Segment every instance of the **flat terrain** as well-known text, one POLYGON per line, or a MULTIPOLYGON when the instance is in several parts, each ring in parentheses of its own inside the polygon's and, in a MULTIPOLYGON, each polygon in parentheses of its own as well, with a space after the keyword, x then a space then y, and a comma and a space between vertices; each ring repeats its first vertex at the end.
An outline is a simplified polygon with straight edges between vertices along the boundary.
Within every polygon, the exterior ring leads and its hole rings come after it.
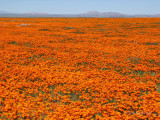
POLYGON ((160 120, 160 18, 71 18, 0 18, 0 119, 29 120, 50 120, 54 119, 61 120, 95 120, 119 120, 123 119, 130 120, 160 120))

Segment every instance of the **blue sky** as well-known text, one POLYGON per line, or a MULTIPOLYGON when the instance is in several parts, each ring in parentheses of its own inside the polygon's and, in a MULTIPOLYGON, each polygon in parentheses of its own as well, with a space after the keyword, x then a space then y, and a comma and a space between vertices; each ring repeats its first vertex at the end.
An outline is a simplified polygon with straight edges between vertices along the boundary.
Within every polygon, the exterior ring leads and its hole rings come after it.
POLYGON ((0 10, 11 12, 21 13, 36 12, 40 12, 54 14, 70 14, 83 13, 89 11, 109 12, 119 12, 127 14, 160 14, 160 0, 0 0, 0 10))

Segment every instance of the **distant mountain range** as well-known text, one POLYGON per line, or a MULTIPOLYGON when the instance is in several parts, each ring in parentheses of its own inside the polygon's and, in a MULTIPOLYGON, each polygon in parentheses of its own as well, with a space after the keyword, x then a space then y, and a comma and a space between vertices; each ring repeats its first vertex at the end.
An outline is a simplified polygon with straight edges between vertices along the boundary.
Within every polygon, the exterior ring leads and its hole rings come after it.
POLYGON ((0 11, 0 15, 3 14, 14 14, 9 12, 4 11, 0 11))
POLYGON ((48 13, 44 13, 36 12, 32 12, 28 13, 24 13, 24 14, 35 15, 48 15, 48 13))
POLYGON ((101 13, 97 11, 90 11, 85 13, 75 14, 53 14, 41 13, 37 12, 25 13, 15 13, 3 11, 0 11, 0 17, 88 17, 93 18, 91 17, 104 18, 130 18, 134 17, 132 18, 139 17, 160 17, 160 14, 151 14, 153 15, 148 14, 144 15, 146 14, 138 14, 134 15, 124 14, 117 12, 105 12, 101 13))

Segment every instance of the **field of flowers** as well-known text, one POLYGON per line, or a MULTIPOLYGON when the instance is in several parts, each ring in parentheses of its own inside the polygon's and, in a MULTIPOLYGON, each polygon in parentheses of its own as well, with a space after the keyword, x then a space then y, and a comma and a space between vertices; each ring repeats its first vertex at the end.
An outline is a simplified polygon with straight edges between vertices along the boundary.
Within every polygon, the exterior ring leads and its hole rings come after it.
POLYGON ((63 120, 119 120, 123 119, 128 120, 160 120, 160 18, 0 18, 0 119, 5 120, 63 120))

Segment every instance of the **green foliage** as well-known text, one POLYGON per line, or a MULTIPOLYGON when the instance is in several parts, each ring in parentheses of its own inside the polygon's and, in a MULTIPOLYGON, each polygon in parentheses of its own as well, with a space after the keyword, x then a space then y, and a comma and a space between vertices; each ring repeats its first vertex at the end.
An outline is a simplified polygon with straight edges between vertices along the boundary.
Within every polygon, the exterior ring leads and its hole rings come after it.
POLYGON ((139 64, 141 60, 140 58, 136 57, 130 57, 128 58, 131 63, 135 64, 139 64))
POLYGON ((52 30, 46 29, 40 29, 37 31, 50 31, 52 30))
POLYGON ((73 29, 73 27, 66 27, 66 29, 73 29))
POLYGON ((157 90, 160 94, 160 84, 156 83, 156 92, 157 90))
POLYGON ((12 41, 7 44, 17 44, 17 42, 16 41, 12 41))
POLYGON ((154 43, 156 42, 151 43, 149 42, 145 44, 148 45, 158 45, 160 43, 154 43))
POLYGON ((80 100, 79 95, 80 94, 73 93, 71 90, 70 95, 71 102, 72 101, 79 101, 80 100))

